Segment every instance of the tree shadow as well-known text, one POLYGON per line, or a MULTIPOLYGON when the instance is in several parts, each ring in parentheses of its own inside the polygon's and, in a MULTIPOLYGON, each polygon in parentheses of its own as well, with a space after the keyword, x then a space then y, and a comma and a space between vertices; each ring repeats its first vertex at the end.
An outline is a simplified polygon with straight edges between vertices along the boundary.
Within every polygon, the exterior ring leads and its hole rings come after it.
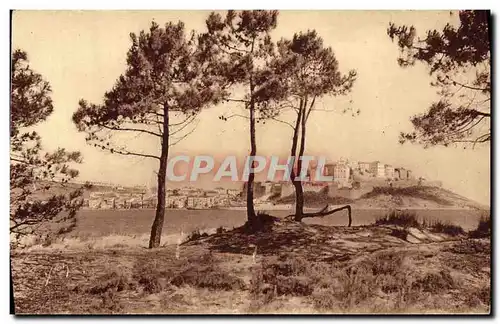
POLYGON ((384 230, 376 230, 377 234, 373 236, 362 236, 363 227, 341 227, 307 224, 295 222, 279 221, 255 233, 249 233, 244 226, 222 233, 211 235, 205 238, 187 243, 186 245, 207 245, 208 249, 215 252, 252 255, 257 250, 257 255, 272 256, 287 253, 296 254, 312 261, 346 261, 359 254, 368 253, 402 243, 388 240, 384 238, 386 234, 384 230))

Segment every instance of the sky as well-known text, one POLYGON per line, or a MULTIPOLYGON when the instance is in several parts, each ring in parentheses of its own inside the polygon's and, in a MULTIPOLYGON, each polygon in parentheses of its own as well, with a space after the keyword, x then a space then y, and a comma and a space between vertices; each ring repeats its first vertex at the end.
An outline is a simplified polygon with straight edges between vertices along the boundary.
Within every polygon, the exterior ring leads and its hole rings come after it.
MULTIPOLYGON (((436 89, 430 86, 432 79, 427 68, 420 64, 410 68, 402 68, 397 65, 398 49, 386 34, 388 23, 414 25, 420 34, 429 29, 441 28, 447 23, 457 23, 458 15, 449 11, 280 11, 277 28, 272 33, 273 40, 292 37, 294 33, 314 28, 324 40, 324 44, 333 48, 343 74, 354 68, 357 72, 357 79, 350 94, 341 98, 326 97, 316 102, 319 109, 336 110, 332 112, 318 111, 311 115, 308 126, 307 154, 327 157, 330 161, 342 158, 358 161, 378 161, 411 169, 416 176, 442 181, 444 187, 484 204, 488 204, 490 199, 490 144, 472 149, 435 147, 427 149, 413 144, 399 145, 398 138, 400 131, 411 131, 410 116, 424 112, 437 97, 436 89), (357 117, 341 111, 347 108, 361 111, 357 117)), ((161 25, 170 21, 184 21, 187 30, 204 31, 207 11, 15 11, 12 18, 12 49, 21 48, 28 53, 31 68, 42 74, 53 88, 54 113, 36 128, 42 136, 44 148, 50 150, 60 147, 82 151, 84 162, 79 167, 81 180, 109 182, 125 185, 149 185, 153 183, 158 164, 156 160, 126 157, 103 152, 85 143, 85 133, 79 133, 71 120, 80 99, 101 104, 105 92, 109 90, 126 67, 126 54, 131 44, 129 33, 148 29, 152 19, 161 25)), ((196 130, 171 150, 171 155, 184 154, 207 154, 222 157, 232 154, 243 157, 249 153, 248 120, 234 118, 225 122, 218 119, 220 115, 241 110, 237 103, 227 103, 205 109, 198 117, 196 130)), ((281 123, 267 123, 257 127, 258 154, 287 156, 291 143, 291 128, 281 123)), ((127 139, 127 145, 148 152, 157 152, 159 143, 144 136, 127 139)))

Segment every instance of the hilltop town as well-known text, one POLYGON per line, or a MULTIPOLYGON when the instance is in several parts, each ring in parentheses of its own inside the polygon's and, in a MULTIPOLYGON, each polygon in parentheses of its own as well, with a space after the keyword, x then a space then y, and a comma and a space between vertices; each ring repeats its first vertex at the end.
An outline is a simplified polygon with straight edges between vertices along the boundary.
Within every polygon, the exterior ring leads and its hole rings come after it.
MULTIPOLYGON (((325 192, 331 197, 342 197, 348 199, 356 199, 378 187, 406 187, 420 185, 440 187, 441 183, 437 181, 428 181, 422 178, 416 178, 410 170, 403 167, 397 167, 377 161, 369 162, 354 162, 343 158, 333 163, 326 164, 323 172, 325 176, 333 176, 333 182, 323 182, 311 180, 303 182, 304 192, 325 192)), ((204 189, 187 186, 176 189, 168 188, 167 192, 166 207, 176 209, 201 209, 235 207, 244 207, 243 194, 246 189, 246 184, 243 184, 240 189, 229 189, 221 186, 211 189, 204 189)), ((91 191, 85 200, 84 207, 92 209, 115 209, 156 208, 155 188, 148 188, 144 186, 127 187, 108 185, 101 185, 91 191)), ((254 195, 257 204, 266 204, 293 195, 294 191, 293 186, 290 181, 256 181, 254 185, 254 195)), ((309 171, 308 175, 314 173, 309 171)))

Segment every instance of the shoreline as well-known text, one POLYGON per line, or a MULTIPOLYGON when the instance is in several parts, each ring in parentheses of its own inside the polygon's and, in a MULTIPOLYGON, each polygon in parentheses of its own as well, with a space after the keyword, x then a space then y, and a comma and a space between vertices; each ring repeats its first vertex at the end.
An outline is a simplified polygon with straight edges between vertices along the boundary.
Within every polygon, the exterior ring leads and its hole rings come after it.
MULTIPOLYGON (((479 208, 467 208, 454 206, 448 207, 432 207, 410 206, 404 206, 392 208, 390 207, 361 206, 351 205, 352 210, 483 210, 487 211, 491 210, 491 206, 485 209, 479 208)), ((165 208, 165 210, 182 211, 201 211, 214 210, 247 211, 246 207, 230 206, 225 207, 213 208, 194 208, 190 209, 186 208, 165 208)), ((255 205, 255 211, 292 211, 294 206, 276 205, 263 206, 255 205)), ((120 211, 143 210, 157 210, 154 208, 115 208, 103 209, 85 208, 81 208, 81 210, 98 211, 120 211)), ((304 210, 313 211, 321 209, 321 207, 304 207, 304 210)), ((330 208, 336 208, 348 205, 349 204, 343 204, 339 205, 329 205, 330 208)))

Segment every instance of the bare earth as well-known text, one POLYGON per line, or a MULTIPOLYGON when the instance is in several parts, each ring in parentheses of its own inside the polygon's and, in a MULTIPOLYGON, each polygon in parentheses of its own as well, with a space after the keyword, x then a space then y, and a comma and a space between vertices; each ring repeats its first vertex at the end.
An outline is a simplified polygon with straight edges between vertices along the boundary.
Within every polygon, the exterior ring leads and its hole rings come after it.
POLYGON ((124 241, 100 245, 90 239, 83 245, 67 240, 46 247, 38 245, 28 249, 11 251, 11 260, 16 314, 60 313, 65 314, 105 313, 224 313, 488 313, 490 305, 490 239, 469 239, 467 235, 449 236, 409 227, 406 239, 397 234, 402 230, 394 226, 380 226, 338 227, 280 221, 258 234, 246 234, 241 228, 195 239, 179 246, 175 243, 153 250, 138 246, 126 245, 124 241))

